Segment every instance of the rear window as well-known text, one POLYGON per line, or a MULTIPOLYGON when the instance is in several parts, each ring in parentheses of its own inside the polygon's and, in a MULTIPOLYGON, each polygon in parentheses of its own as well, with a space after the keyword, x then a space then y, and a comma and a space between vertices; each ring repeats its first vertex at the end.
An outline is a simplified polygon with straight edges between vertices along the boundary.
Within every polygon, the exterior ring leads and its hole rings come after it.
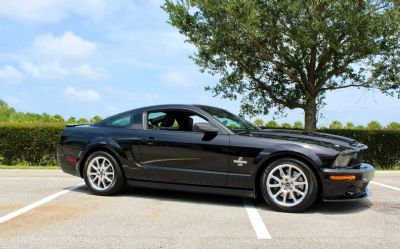
POLYGON ((113 120, 108 121, 107 124, 108 127, 116 127, 121 128, 130 127, 132 124, 132 115, 129 114, 129 115, 120 116, 112 119, 113 120))

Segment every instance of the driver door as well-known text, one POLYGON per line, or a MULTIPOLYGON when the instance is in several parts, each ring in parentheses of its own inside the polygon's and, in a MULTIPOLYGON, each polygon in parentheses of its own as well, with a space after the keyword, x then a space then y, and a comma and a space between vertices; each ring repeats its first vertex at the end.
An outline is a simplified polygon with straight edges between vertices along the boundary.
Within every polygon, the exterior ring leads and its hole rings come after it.
POLYGON ((193 131, 193 127, 198 123, 210 123, 207 119, 196 113, 186 110, 155 110, 144 114, 145 124, 142 142, 140 146, 141 159, 141 163, 147 176, 150 181, 210 186, 225 186, 227 177, 229 153, 229 134, 224 134, 222 130, 205 139, 206 135, 202 132, 193 131))

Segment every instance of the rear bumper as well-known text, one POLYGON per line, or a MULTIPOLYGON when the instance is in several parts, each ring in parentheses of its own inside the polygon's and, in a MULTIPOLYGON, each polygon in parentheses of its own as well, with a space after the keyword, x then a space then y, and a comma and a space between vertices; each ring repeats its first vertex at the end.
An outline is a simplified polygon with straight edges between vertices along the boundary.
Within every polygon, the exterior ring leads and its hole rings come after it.
POLYGON ((322 186, 322 197, 327 201, 340 201, 355 200, 367 197, 371 195, 367 188, 369 182, 373 179, 375 172, 374 166, 367 164, 361 164, 359 168, 355 169, 352 168, 348 169, 347 168, 341 169, 321 169, 320 174, 322 186), (332 180, 330 177, 333 176, 355 176, 355 180, 348 181, 342 180, 332 180))
POLYGON ((57 156, 58 162, 63 172, 76 176, 80 176, 80 173, 78 165, 79 165, 75 156, 76 152, 76 151, 66 148, 63 146, 59 145, 57 148, 57 156))

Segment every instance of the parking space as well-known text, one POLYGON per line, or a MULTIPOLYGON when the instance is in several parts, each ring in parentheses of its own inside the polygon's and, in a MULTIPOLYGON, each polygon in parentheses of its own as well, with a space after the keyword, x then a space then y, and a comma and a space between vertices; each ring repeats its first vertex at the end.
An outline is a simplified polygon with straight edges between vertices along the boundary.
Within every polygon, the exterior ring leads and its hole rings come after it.
MULTIPOLYGON (((375 184, 370 184, 373 197, 355 202, 335 203, 319 202, 308 211, 300 214, 281 213, 273 211, 260 200, 244 200, 234 197, 219 196, 157 190, 129 188, 120 196, 104 197, 91 195, 85 185, 74 189, 0 224, 0 248, 51 248, 55 247, 74 248, 115 248, 119 247, 140 248, 264 248, 272 247, 287 248, 377 248, 397 248, 400 241, 400 192, 375 184), (266 231, 272 237, 262 236, 266 231)), ((78 178, 66 175, 59 171, 36 171, 0 170, 0 218, 15 211, 77 184, 82 181, 78 178)), ((377 172, 375 182, 399 187, 400 172, 377 172)))

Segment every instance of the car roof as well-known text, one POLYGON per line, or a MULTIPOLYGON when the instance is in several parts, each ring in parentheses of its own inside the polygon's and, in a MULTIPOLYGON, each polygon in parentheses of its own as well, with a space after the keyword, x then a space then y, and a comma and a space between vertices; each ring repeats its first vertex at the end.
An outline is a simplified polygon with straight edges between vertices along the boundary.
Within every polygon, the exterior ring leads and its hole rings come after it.
POLYGON ((99 122, 99 123, 103 123, 103 121, 106 121, 122 115, 129 114, 136 114, 141 113, 147 110, 162 109, 175 109, 173 108, 182 109, 197 110, 206 105, 188 104, 163 104, 161 105, 154 105, 141 107, 118 113, 114 115, 108 117, 99 122))

